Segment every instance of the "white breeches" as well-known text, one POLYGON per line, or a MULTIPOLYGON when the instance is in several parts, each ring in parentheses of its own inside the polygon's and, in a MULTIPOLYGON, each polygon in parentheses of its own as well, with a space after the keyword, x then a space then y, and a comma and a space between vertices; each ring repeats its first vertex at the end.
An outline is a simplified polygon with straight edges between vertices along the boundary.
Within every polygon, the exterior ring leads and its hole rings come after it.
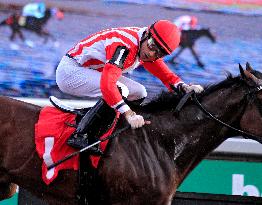
MULTIPOLYGON (((100 86, 101 72, 87 68, 85 68, 80 65, 75 61, 66 56, 64 56, 60 62, 57 68, 56 73, 56 82, 60 90, 65 93, 81 97, 85 97, 86 96, 91 97, 95 97, 102 96, 101 89, 100 91, 100 86)), ((128 90, 129 92, 127 99, 131 101, 140 99, 146 97, 147 93, 145 87, 139 83, 132 80, 126 77, 122 76, 118 79, 117 85, 123 90, 128 90)))

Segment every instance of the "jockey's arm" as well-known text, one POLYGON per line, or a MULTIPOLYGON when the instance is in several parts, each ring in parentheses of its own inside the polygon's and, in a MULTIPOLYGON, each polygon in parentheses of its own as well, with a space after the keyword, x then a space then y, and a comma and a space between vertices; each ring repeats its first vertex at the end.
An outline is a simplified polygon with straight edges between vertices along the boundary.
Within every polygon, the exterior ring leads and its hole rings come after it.
POLYGON ((144 68, 150 72, 152 74, 161 80, 164 85, 171 91, 173 89, 169 86, 173 84, 176 88, 178 84, 183 83, 181 79, 176 74, 172 72, 164 62, 162 58, 152 62, 144 62, 143 64, 144 68))
POLYGON ((179 89, 181 88, 183 91, 187 93, 193 91, 193 90, 197 93, 199 93, 203 91, 203 90, 202 86, 198 85, 188 85, 181 80, 176 74, 172 72, 164 62, 163 59, 159 59, 153 62, 144 62, 143 65, 147 70, 162 81, 164 85, 168 88, 169 91, 172 91, 172 87, 171 89, 170 84, 179 89))
POLYGON ((119 67, 115 65, 110 63, 106 63, 102 72, 100 84, 100 86, 103 98, 109 106, 110 106, 118 111, 125 116, 126 119, 133 129, 134 128, 138 128, 144 125, 146 123, 145 122, 142 116, 137 114, 131 110, 129 106, 125 103, 117 87, 117 81, 120 77, 122 74, 122 69, 119 67))
POLYGON ((100 86, 103 98, 107 103, 109 106, 117 110, 122 114, 127 111, 130 110, 129 106, 123 101, 122 96, 119 91, 117 87, 117 82, 120 77, 122 74, 122 69, 118 67, 109 63, 106 63, 103 69, 101 77, 100 86))

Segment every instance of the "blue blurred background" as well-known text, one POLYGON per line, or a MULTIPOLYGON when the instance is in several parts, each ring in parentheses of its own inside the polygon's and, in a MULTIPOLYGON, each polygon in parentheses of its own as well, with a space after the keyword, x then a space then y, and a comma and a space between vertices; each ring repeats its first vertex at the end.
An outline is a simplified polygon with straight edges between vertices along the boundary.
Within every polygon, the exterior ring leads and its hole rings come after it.
MULTIPOLYGON (((225 78, 227 71, 238 75, 238 63, 244 63, 248 61, 256 69, 261 70, 262 60, 261 56, 262 52, 262 29, 261 25, 262 19, 261 5, 249 6, 222 5, 214 7, 214 5, 203 5, 196 1, 191 2, 189 1, 128 1, 108 1, 65 1, 46 1, 47 5, 61 7, 65 13, 65 17, 63 21, 58 21, 52 18, 45 27, 57 38, 57 42, 49 41, 43 44, 43 39, 28 31, 23 31, 27 39, 33 42, 34 46, 30 47, 17 38, 14 42, 10 42, 8 38, 11 32, 8 27, 0 27, 1 38, 0 39, 0 93, 7 96, 45 98, 54 95, 60 98, 65 98, 76 99, 76 97, 63 94, 58 89, 55 82, 55 69, 61 58, 74 44, 88 35, 105 28, 124 26, 146 26, 158 19, 167 19, 172 20, 181 15, 188 14, 198 16, 200 26, 210 28, 212 33, 217 37, 217 42, 213 44, 210 40, 204 37, 197 41, 195 48, 200 56, 201 61, 205 64, 205 68, 202 68, 197 65, 191 53, 187 49, 172 63, 167 62, 168 66, 183 79, 186 83, 198 83, 204 85, 215 83, 225 78)), ((158 80, 141 67, 130 73, 127 76, 145 85, 148 91, 150 98, 161 91, 164 87, 159 80, 158 80)), ((14 12, 17 12, 27 1, 19 0, 7 1, 0 0, 0 21, 4 19, 14 12)), ((169 55, 165 60, 171 59, 169 55)))

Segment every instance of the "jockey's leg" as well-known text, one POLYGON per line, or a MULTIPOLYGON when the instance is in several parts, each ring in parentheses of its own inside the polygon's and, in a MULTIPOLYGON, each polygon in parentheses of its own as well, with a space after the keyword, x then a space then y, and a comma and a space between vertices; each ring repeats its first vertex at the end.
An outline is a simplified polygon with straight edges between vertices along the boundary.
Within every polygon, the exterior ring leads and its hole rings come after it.
MULTIPOLYGON (((77 96, 84 97, 88 96, 89 97, 96 97, 103 96, 100 89, 100 85, 101 73, 97 71, 90 69, 85 69, 78 64, 74 59, 64 56, 60 62, 57 68, 56 73, 56 81, 59 88, 62 92, 77 96)), ((107 106, 103 100, 99 100, 94 107, 91 108, 85 115, 80 122, 74 134, 68 139, 68 144, 74 147, 79 149, 83 148, 88 145, 88 137, 92 137, 93 140, 96 137, 97 133, 92 132, 90 133, 93 123, 98 121, 101 122, 101 119, 97 116, 101 116, 105 110, 114 110, 107 106), (87 130, 88 136, 84 134, 87 130), (95 115, 97 111, 99 114, 95 115)), ((94 128, 98 128, 95 125, 94 128)))
MULTIPOLYGON (((109 106, 107 104, 103 99, 100 99, 84 116, 78 124, 78 125, 75 131, 72 136, 68 139, 67 143, 71 146, 78 149, 82 149, 90 145, 89 142, 90 138, 96 136, 97 134, 97 130, 95 129, 95 125, 99 124, 103 119, 103 117, 107 115, 110 111, 113 114, 115 114, 113 109, 109 106)), ((93 147, 88 150, 93 154, 102 154, 102 153, 97 147, 93 147)))
MULTIPOLYGON (((74 59, 64 56, 58 66, 56 73, 56 81, 59 88, 62 91, 69 94, 79 96, 97 97, 102 95, 100 87, 101 72, 96 71, 91 69, 83 69, 74 59)), ((94 131, 92 131, 92 125, 101 122, 101 116, 105 116, 109 112, 116 112, 110 107, 101 99, 97 103, 97 104, 88 111, 79 124, 75 134, 69 140, 69 144, 73 146, 81 149, 88 145, 87 138, 84 134, 87 130, 88 134, 88 137, 95 135, 94 131), (92 132, 93 134, 88 133, 92 132)), ((122 75, 116 85, 121 88, 121 93, 123 97, 127 97, 127 100, 131 101, 138 100, 143 98, 147 95, 145 87, 143 85, 123 76, 122 75)))
POLYGON ((136 105, 140 105, 147 96, 147 92, 145 87, 141 84, 135 81, 124 76, 121 76, 117 85, 124 91, 123 90, 123 87, 127 87, 128 91, 128 93, 127 98, 125 95, 123 91, 122 93, 123 98, 124 97, 126 97, 126 101, 128 102, 132 102, 132 104, 136 105))

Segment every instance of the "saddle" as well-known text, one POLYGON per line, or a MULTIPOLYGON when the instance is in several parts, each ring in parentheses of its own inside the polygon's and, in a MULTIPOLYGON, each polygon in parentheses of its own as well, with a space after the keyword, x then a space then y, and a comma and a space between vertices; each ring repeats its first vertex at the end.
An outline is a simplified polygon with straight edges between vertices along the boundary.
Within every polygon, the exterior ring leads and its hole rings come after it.
MULTIPOLYGON (((97 175, 97 171, 91 161, 88 152, 81 152, 79 158, 79 167, 78 180, 79 186, 77 194, 77 199, 80 205, 92 204, 94 203, 95 205, 96 197, 97 193, 99 189, 99 184, 97 183, 98 179, 97 175)), ((63 112, 72 113, 76 115, 76 121, 79 122, 84 115, 88 112, 90 108, 74 108, 70 106, 65 104, 60 100, 53 96, 52 95, 49 99, 52 105, 63 112)), ((107 136, 105 133, 109 129, 115 125, 112 124, 116 124, 115 120, 114 120, 116 116, 104 116, 105 122, 106 123, 100 123, 105 125, 100 126, 97 130, 100 136, 104 134, 107 136)), ((108 132, 111 134, 112 130, 108 132)), ((73 125, 71 126, 75 126, 77 125, 73 125)))
POLYGON ((91 108, 75 108, 68 105, 67 105, 60 100, 54 96, 50 96, 49 99, 52 105, 58 109, 64 112, 75 114, 80 117, 85 115, 84 114, 91 108))

